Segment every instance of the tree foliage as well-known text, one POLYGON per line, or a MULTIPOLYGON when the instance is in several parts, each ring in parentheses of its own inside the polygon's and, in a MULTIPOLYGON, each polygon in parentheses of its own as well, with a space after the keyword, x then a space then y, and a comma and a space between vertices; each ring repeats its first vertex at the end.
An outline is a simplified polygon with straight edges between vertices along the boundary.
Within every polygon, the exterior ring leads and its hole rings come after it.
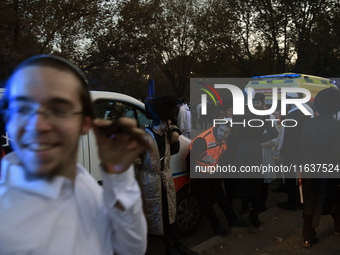
POLYGON ((156 94, 170 94, 178 96, 187 96, 189 77, 248 77, 253 75, 292 72, 312 74, 322 76, 338 76, 340 71, 340 4, 338 0, 189 0, 70 0, 66 1, 48 0, 1 0, 0 5, 0 37, 0 77, 4 81, 19 62, 30 56, 44 53, 61 55, 71 60, 85 71, 93 89, 123 92, 137 97, 146 95, 148 78, 155 79, 156 94))

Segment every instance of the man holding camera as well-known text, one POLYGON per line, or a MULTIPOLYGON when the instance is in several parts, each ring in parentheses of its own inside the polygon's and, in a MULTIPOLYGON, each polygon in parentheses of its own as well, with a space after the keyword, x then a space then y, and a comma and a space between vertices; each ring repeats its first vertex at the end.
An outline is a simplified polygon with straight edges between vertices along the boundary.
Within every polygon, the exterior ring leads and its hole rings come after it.
POLYGON ((14 152, 2 159, 2 177, 0 184, 0 254, 83 254, 144 254, 146 249, 146 224, 138 185, 131 165, 144 148, 143 139, 144 132, 136 127, 136 123, 128 119, 121 119, 114 123, 103 120, 94 120, 91 100, 86 81, 81 71, 67 60, 53 55, 39 55, 24 61, 14 72, 8 81, 6 91, 1 106, 7 130, 11 139, 14 152), (77 163, 78 138, 89 131, 92 126, 96 135, 104 185, 102 189, 84 168, 77 163))

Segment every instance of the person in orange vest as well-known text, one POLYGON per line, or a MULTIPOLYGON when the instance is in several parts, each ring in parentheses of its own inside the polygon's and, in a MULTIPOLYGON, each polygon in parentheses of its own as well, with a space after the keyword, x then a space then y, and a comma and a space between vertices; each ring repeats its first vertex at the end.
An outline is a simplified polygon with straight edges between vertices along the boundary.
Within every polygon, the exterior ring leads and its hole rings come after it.
MULTIPOLYGON (((212 227, 214 234, 224 236, 228 234, 230 230, 223 227, 220 223, 213 208, 214 203, 217 202, 227 218, 229 228, 236 226, 244 227, 248 225, 246 222, 239 219, 234 212, 229 202, 228 203, 221 184, 221 179, 212 178, 208 178, 210 174, 207 172, 207 178, 194 180, 198 189, 198 193, 202 207, 212 227)), ((199 135, 190 143, 190 166, 200 166, 206 168, 217 165, 222 154, 227 150, 227 145, 226 140, 231 133, 230 121, 225 124, 218 125, 210 128, 199 135)))

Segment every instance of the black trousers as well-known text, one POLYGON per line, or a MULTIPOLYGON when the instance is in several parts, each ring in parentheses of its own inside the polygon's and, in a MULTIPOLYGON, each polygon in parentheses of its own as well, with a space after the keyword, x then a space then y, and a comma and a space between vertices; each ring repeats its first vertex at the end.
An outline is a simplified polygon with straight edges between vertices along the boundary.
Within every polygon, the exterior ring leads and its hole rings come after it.
POLYGON ((162 213, 163 219, 164 235, 160 237, 167 249, 168 248, 173 247, 169 239, 170 238, 175 246, 179 246, 181 244, 180 242, 179 235, 178 235, 175 223, 170 224, 169 220, 168 203, 167 196, 167 192, 165 188, 164 189, 163 180, 162 183, 162 213))
MULTIPOLYGON (((315 228, 313 226, 313 216, 315 216, 309 213, 304 211, 303 218, 304 219, 302 232, 304 240, 304 241, 308 241, 311 242, 314 238, 316 234, 315 228)), ((340 196, 336 196, 332 199, 330 213, 334 220, 334 227, 337 232, 340 232, 340 196)))
POLYGON ((214 227, 220 224, 213 207, 216 201, 224 213, 229 223, 238 219, 232 208, 230 203, 228 202, 223 190, 222 185, 222 181, 219 179, 197 179, 196 182, 198 188, 198 192, 201 204, 207 218, 212 226, 214 227))
POLYGON ((295 178, 291 179, 285 179, 285 184, 287 191, 287 202, 292 206, 296 206, 298 205, 299 197, 299 189, 295 178))
MULTIPOLYGON (((304 241, 308 241, 310 242, 315 238, 316 234, 315 228, 314 228, 312 223, 313 221, 313 216, 311 215, 305 215, 304 213, 303 218, 304 219, 303 226, 303 230, 302 230, 304 241)), ((332 216, 334 220, 334 226, 336 231, 340 231, 340 209, 339 211, 340 206, 338 205, 336 212, 334 207, 334 212, 331 213, 332 216)))

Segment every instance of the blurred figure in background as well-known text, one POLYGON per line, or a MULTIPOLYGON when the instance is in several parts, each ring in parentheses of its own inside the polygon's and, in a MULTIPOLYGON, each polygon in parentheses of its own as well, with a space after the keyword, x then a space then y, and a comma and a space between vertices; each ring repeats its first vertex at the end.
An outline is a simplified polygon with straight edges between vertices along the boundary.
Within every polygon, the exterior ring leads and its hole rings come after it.
MULTIPOLYGON (((230 228, 236 226, 245 227, 247 223, 239 219, 236 215, 227 200, 222 187, 222 180, 217 178, 209 178, 210 173, 202 173, 207 175, 207 178, 201 178, 194 180, 198 188, 198 194, 205 214, 210 223, 214 234, 223 236, 227 235, 230 231, 222 226, 218 218, 217 217, 213 207, 216 201, 224 213, 228 221, 228 227, 230 228)), ((190 145, 190 167, 194 167, 198 166, 203 167, 216 166, 219 162, 223 154, 227 149, 227 145, 226 140, 230 134, 231 130, 230 125, 230 121, 226 124, 217 125, 208 129, 194 139, 190 145)))
MULTIPOLYGON (((305 120, 310 118, 310 116, 306 116, 299 108, 294 105, 288 105, 288 113, 286 123, 293 126, 294 122, 289 120, 291 119, 296 121, 297 125, 293 127, 284 128, 282 148, 281 146, 280 151, 280 157, 282 164, 288 166, 292 166, 298 164, 300 158, 298 147, 300 135, 301 128, 305 120)), ((297 178, 285 178, 285 190, 287 193, 287 201, 277 203, 277 206, 284 209, 295 211, 297 210, 300 204, 299 199, 299 194, 297 178)), ((287 98, 299 98, 298 93, 287 93, 287 98)))
MULTIPOLYGON (((336 167, 340 167, 340 121, 334 119, 333 115, 340 111, 340 93, 337 89, 329 88, 321 91, 316 95, 314 103, 317 117, 306 120, 302 127, 300 139, 300 163, 309 167, 319 164, 329 166, 330 164, 336 167)), ((318 241, 315 230, 319 224, 321 214, 331 214, 334 220, 334 234, 340 237, 340 180, 338 173, 333 172, 323 172, 321 178, 305 178, 302 172, 302 187, 304 207, 303 208, 303 247, 309 248, 318 241)))
POLYGON ((171 119, 177 115, 175 99, 159 97, 152 99, 145 99, 146 113, 146 117, 154 122, 145 129, 146 133, 146 139, 149 144, 149 149, 141 155, 135 163, 136 177, 142 190, 144 211, 147 219, 149 233, 159 236, 166 247, 165 254, 180 254, 195 255, 196 253, 188 249, 181 243, 174 223, 176 218, 176 194, 172 172, 170 168, 170 161, 171 155, 178 153, 180 148, 179 137, 181 133, 177 126, 169 125, 171 119))
MULTIPOLYGON (((275 166, 274 152, 273 149, 277 146, 278 142, 278 136, 273 139, 268 141, 261 144, 262 148, 262 164, 265 166, 275 166)), ((276 179, 276 173, 274 172, 265 172, 264 176, 263 177, 263 190, 261 202, 260 207, 261 211, 265 211, 268 209, 266 205, 266 201, 268 196, 268 189, 269 183, 276 179)), ((267 109, 265 103, 265 95, 261 93, 256 93, 254 99, 253 98, 254 106, 255 108, 259 110, 263 110, 267 109)), ((273 121, 275 129, 279 132, 276 121, 273 121)), ((272 114, 269 115, 270 119, 276 119, 274 115, 272 114)), ((266 134, 268 130, 264 130, 264 134, 266 134)))
POLYGON ((177 125, 180 129, 182 131, 182 135, 188 138, 190 138, 191 124, 191 113, 189 108, 187 104, 180 99, 177 99, 177 106, 179 109, 178 115, 177 118, 177 125))
POLYGON ((197 104, 195 100, 192 101, 194 102, 190 102, 190 109, 192 117, 192 129, 197 129, 197 123, 198 117, 197 108, 197 104))
MULTIPOLYGON (((238 168, 246 166, 252 167, 253 166, 260 166, 262 163, 262 143, 267 142, 277 137, 278 133, 276 129, 267 121, 263 121, 270 118, 267 116, 259 116, 252 113, 247 106, 245 109, 245 115, 234 115, 233 122, 238 123, 248 123, 249 120, 254 119, 261 119, 264 125, 255 128, 248 125, 242 125, 238 124, 233 127, 233 131, 236 136, 235 141, 236 146, 235 151, 235 163, 238 168)), ((260 228, 260 222, 258 217, 260 210, 262 194, 263 178, 249 178, 245 179, 241 179, 239 185, 241 191, 241 195, 251 203, 251 210, 249 216, 250 221, 255 228, 260 228)), ((247 93, 245 93, 245 100, 247 103, 247 93)))

